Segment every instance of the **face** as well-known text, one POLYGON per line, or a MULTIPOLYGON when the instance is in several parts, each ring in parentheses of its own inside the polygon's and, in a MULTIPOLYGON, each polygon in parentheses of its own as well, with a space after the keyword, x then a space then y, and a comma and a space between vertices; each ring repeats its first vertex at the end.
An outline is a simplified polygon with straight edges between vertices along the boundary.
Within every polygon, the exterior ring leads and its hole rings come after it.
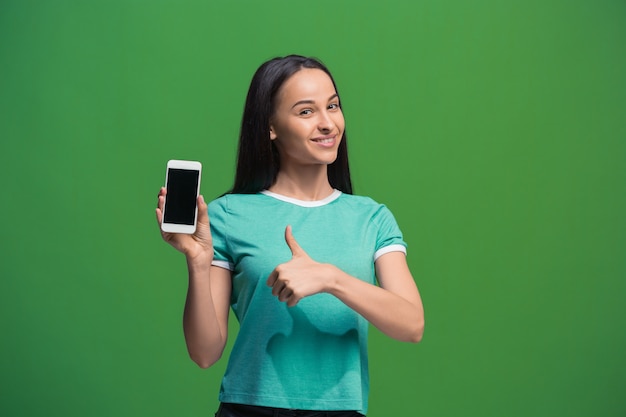
POLYGON ((322 70, 304 68, 294 74, 282 85, 277 94, 276 107, 270 123, 270 138, 276 145, 281 157, 281 167, 286 167, 290 165, 329 165, 337 159, 337 152, 344 130, 345 124, 338 97, 330 77, 322 70))

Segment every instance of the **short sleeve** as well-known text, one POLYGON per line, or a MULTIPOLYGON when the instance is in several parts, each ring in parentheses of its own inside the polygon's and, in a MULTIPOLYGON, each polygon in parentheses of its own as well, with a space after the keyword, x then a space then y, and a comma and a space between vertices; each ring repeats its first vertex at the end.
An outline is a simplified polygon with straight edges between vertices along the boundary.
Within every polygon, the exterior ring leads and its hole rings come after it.
POLYGON ((373 220, 377 227, 377 233, 376 246, 374 256, 374 262, 381 256, 390 252, 400 252, 407 253, 407 245, 404 241, 401 231, 391 211, 386 206, 381 205, 375 214, 373 220))
POLYGON ((228 217, 227 202, 227 195, 211 202, 208 207, 210 226, 214 250, 214 257, 212 265, 228 269, 232 271, 234 268, 231 252, 229 248, 227 236, 227 221, 228 217))

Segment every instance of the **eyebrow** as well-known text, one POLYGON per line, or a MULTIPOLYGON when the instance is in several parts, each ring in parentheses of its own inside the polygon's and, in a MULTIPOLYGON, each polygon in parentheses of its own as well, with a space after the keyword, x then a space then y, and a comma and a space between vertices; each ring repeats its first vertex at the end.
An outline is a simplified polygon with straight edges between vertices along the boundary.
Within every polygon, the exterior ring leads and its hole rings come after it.
MULTIPOLYGON (((299 105, 306 104, 313 104, 315 103, 314 100, 308 99, 304 100, 301 100, 297 102, 291 107, 292 109, 297 106, 299 105)), ((338 97, 338 94, 336 93, 329 97, 328 101, 330 101, 338 97)))

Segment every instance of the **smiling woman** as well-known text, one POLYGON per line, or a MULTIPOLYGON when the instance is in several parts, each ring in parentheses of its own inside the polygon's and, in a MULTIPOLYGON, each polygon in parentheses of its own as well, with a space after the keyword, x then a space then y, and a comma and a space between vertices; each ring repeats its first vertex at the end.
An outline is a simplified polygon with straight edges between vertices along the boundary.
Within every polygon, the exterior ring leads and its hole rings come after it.
MULTIPOLYGON (((281 156, 281 168, 276 182, 270 189, 277 192, 290 193, 302 191, 295 187, 289 190, 284 188, 290 188, 290 178, 301 176, 301 169, 311 169, 320 174, 322 183, 329 183, 324 179, 327 175, 324 169, 317 169, 317 165, 329 165, 335 161, 344 130, 345 124, 339 103, 339 98, 332 81, 326 73, 318 69, 301 69, 285 82, 278 92, 278 104, 270 123, 270 139, 274 141, 281 156)), ((325 189, 323 193, 328 194, 333 190, 325 189)))
MULTIPOLYGON (((237 171, 233 190, 208 205, 198 197, 198 228, 193 236, 161 232, 165 240, 186 255, 189 273, 189 286, 184 316, 185 339, 190 356, 200 367, 209 367, 221 357, 226 344, 230 307, 240 322, 240 330, 231 353, 219 396, 222 403, 216 415, 223 417, 288 416, 314 416, 361 416, 367 412, 369 384, 367 350, 368 321, 394 339, 411 342, 421 341, 424 325, 422 301, 405 259, 406 245, 391 211, 369 198, 352 195, 344 119, 337 89, 329 70, 317 60, 294 55, 265 62, 255 73, 247 97, 240 136, 237 171)), ((160 189, 156 219, 161 222, 166 189, 160 189)))
MULTIPOLYGON (((297 56, 272 59, 260 66, 253 77, 246 100, 240 134, 237 170, 232 193, 254 193, 268 188, 275 184, 280 170, 286 162, 279 152, 278 128, 289 115, 304 121, 307 116, 312 117, 316 109, 312 105, 336 109, 343 123, 338 90, 330 72, 322 63, 314 59, 297 56), (295 115, 297 105, 302 115, 295 115), (258 140, 265 137, 269 140, 258 140)), ((352 193, 347 148, 347 137, 344 128, 339 136, 336 159, 327 164, 327 181, 334 188, 347 193, 352 193)), ((324 135, 323 130, 316 133, 308 132, 318 138, 324 135)), ((333 120, 339 128, 336 116, 333 120)))

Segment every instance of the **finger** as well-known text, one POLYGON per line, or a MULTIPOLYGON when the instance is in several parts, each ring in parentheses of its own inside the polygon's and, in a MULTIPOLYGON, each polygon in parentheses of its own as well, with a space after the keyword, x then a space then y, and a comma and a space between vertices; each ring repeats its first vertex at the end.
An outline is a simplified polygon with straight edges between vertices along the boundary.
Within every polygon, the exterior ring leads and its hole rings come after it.
POLYGON ((304 255, 302 254, 307 255, 297 242, 294 237, 292 233, 292 228, 289 224, 285 230, 285 240, 291 251, 293 256, 304 255))
POLYGON ((165 187, 161 187, 157 197, 158 199, 157 207, 162 211, 163 211, 163 208, 165 199, 166 191, 165 187))
POLYGON ((272 288, 272 294, 275 296, 279 297, 279 301, 281 293, 285 292, 287 287, 286 288, 286 284, 279 281, 277 282, 276 282, 272 288))
POLYGON ((158 222, 159 226, 162 222, 163 211, 164 201, 164 193, 159 193, 158 200, 158 204, 156 210, 156 218, 158 222))
POLYGON ((157 215, 157 219, 161 224, 163 210, 164 206, 166 192, 166 188, 165 187, 161 187, 158 194, 157 201, 157 209, 156 211, 157 215))
POLYGON ((268 278, 266 284, 272 288, 277 279, 278 275, 278 274, 275 268, 270 274, 268 278))
POLYGON ((292 293, 288 299, 286 301, 288 307, 293 307, 299 302, 301 298, 296 296, 295 293, 292 293))
POLYGON ((289 298, 293 296, 293 291, 287 287, 286 286, 282 288, 282 289, 278 295, 278 297, 279 301, 284 302, 289 300, 289 298))

